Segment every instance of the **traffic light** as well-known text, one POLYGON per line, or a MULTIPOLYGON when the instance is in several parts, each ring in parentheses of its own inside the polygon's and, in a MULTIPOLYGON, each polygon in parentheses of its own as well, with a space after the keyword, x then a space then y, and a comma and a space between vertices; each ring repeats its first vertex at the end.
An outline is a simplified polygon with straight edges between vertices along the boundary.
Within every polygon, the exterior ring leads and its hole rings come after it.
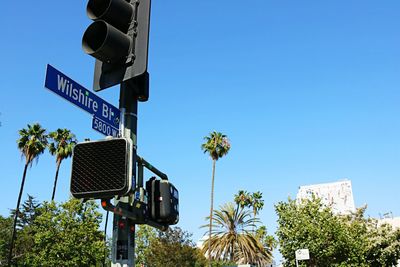
POLYGON ((170 225, 177 224, 179 220, 179 194, 177 189, 167 180, 156 180, 154 176, 153 178, 146 182, 146 190, 148 193, 148 215, 150 219, 154 221, 162 224, 166 224, 170 225))
POLYGON ((147 70, 148 37, 149 31, 150 5, 150 0, 88 0, 87 13, 88 17, 94 21, 87 29, 84 34, 82 40, 82 45, 84 52, 96 58, 93 89, 97 91, 101 90, 142 75, 148 75, 147 70))
POLYGON ((92 199, 103 199, 126 195, 134 190, 134 180, 132 176, 132 168, 136 153, 132 146, 132 142, 126 138, 115 138, 106 140, 85 142, 77 144, 74 149, 72 159, 72 169, 70 191, 75 198, 92 199))

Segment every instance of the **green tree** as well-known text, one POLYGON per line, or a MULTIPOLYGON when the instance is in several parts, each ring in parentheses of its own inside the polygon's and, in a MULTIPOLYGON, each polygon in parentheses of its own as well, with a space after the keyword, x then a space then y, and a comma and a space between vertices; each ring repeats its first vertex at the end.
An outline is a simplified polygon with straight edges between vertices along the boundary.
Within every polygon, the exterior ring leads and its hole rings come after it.
POLYGON ((243 190, 239 190, 237 194, 235 195, 234 196, 234 201, 239 209, 239 207, 242 209, 246 207, 250 207, 251 205, 251 196, 247 191, 243 190))
POLYGON ((25 264, 27 255, 29 254, 34 246, 34 237, 35 233, 32 228, 32 226, 26 226, 23 228, 18 230, 18 234, 15 241, 14 254, 14 259, 13 259, 15 266, 26 266, 25 264))
POLYGON ((250 206, 251 206, 253 210, 253 214, 254 218, 257 216, 258 212, 262 209, 264 205, 264 201, 262 198, 262 192, 258 191, 252 194, 250 198, 250 206))
POLYGON ((277 242, 273 236, 268 234, 266 226, 263 225, 263 226, 258 227, 255 233, 256 238, 260 241, 264 248, 265 249, 272 252, 277 246, 277 242))
POLYGON ((242 209, 246 207, 251 207, 253 212, 253 218, 257 218, 256 217, 259 211, 263 208, 264 204, 264 200, 262 200, 262 193, 259 191, 255 192, 251 194, 244 190, 239 190, 237 194, 234 196, 234 200, 238 207, 239 209, 239 207, 242 209))
POLYGON ((16 227, 17 219, 19 215, 19 208, 22 195, 28 166, 31 166, 34 159, 38 159, 39 155, 40 155, 44 152, 47 145, 47 139, 46 130, 42 128, 40 124, 36 123, 32 125, 32 126, 28 124, 26 129, 24 128, 19 131, 19 138, 17 141, 18 148, 21 152, 23 157, 25 157, 25 164, 19 193, 16 207, 11 238, 10 247, 8 258, 8 265, 11 265, 12 260, 14 243, 16 234, 16 227))
POLYGON ((59 171, 61 163, 64 159, 69 158, 72 154, 73 149, 77 142, 74 134, 70 130, 66 129, 60 129, 60 128, 55 131, 49 133, 49 137, 52 141, 49 146, 49 152, 56 157, 56 172, 55 176, 54 183, 51 200, 54 200, 59 171))
MULTIPOLYGON (((32 226, 36 218, 39 214, 41 204, 32 196, 28 194, 28 199, 25 200, 20 209, 17 219, 16 229, 17 233, 15 241, 14 254, 14 263, 18 266, 23 264, 25 260, 26 255, 32 248, 34 244, 33 241, 33 237, 35 233, 32 230, 32 226)), ((16 210, 11 210, 11 217, 14 217, 16 210)))
POLYGON ((0 215, 0 266, 5 266, 7 261, 8 254, 10 249, 10 243, 11 239, 12 231, 13 220, 12 217, 4 217, 0 215))
POLYGON ((280 250, 284 258, 286 259, 285 266, 295 266, 295 250, 303 248, 308 248, 310 252, 310 257, 309 266, 327 267, 330 266, 367 266, 371 267, 386 266, 394 266, 400 258, 400 230, 394 230, 387 226, 377 226, 377 221, 372 219, 366 219, 364 215, 366 207, 359 209, 354 213, 346 216, 342 216, 334 215, 329 207, 324 206, 319 198, 313 198, 299 202, 290 199, 286 202, 280 202, 275 206, 278 216, 278 228, 277 235, 279 239, 280 250))
POLYGON ((155 241, 157 237, 157 232, 154 228, 147 225, 139 225, 137 228, 136 232, 135 245, 135 266, 137 267, 146 266, 147 264, 146 255, 150 255, 151 253, 151 243, 155 241))
MULTIPOLYGON (((32 225, 35 219, 38 214, 38 210, 41 205, 34 197, 28 194, 28 199, 26 199, 22 205, 22 207, 19 212, 19 215, 17 219, 17 223, 16 225, 17 229, 22 229, 28 226, 32 225)), ((15 214, 16 210, 12 210, 11 212, 11 216, 15 218, 15 214)))
POLYGON ((237 263, 225 260, 213 260, 211 264, 212 267, 220 267, 235 266, 236 264, 237 263))
POLYGON ((104 234, 99 228, 102 216, 97 210, 97 206, 92 200, 84 203, 76 199, 72 199, 59 205, 54 202, 47 203, 46 201, 40 209, 40 214, 36 218, 31 230, 35 233, 33 237, 34 245, 31 251, 27 255, 25 264, 29 266, 99 266, 103 264, 105 247, 104 238, 104 234))
MULTIPOLYGON (((278 217, 278 228, 277 235, 279 239, 280 250, 284 258, 286 259, 285 266, 295 266, 295 251, 298 249, 308 248, 310 252, 309 266, 320 266, 322 267, 335 266, 349 256, 349 241, 346 237, 346 227, 338 217, 334 216, 330 208, 326 207, 322 204, 321 200, 313 197, 311 200, 305 200, 299 204, 294 200, 289 199, 288 202, 280 202, 275 206, 278 217)), ((361 262, 357 262, 358 266, 363 266, 361 262)), ((363 252, 360 249, 359 253, 363 252)))
POLYGON ((397 266, 398 262, 400 258, 400 229, 395 230, 394 231, 390 225, 385 224, 379 227, 369 228, 368 234, 369 240, 367 248, 366 256, 367 262, 369 267, 392 266, 397 266))
MULTIPOLYGON (((212 169, 211 193, 210 200, 210 214, 209 219, 210 217, 209 226, 209 239, 211 239, 212 227, 213 206, 214 198, 214 189, 215 171, 216 161, 226 155, 229 151, 231 146, 227 136, 219 132, 214 131, 204 138, 205 142, 201 146, 202 152, 209 154, 213 162, 212 169)), ((209 266, 211 266, 211 255, 209 255, 209 266)))
POLYGON ((251 228, 257 225, 260 221, 256 218, 252 218, 251 213, 249 210, 235 208, 234 203, 228 203, 214 211, 213 222, 213 230, 211 239, 204 240, 202 251, 215 259, 221 259, 239 263, 250 263, 260 265, 269 263, 272 259, 271 251, 265 249, 260 241, 252 232, 251 228))
POLYGON ((165 232, 158 231, 158 236, 149 243, 149 249, 144 252, 145 257, 147 261, 145 267, 163 267, 168 266, 191 267, 203 267, 206 263, 205 257, 201 254, 200 250, 195 247, 195 243, 190 239, 192 235, 178 227, 170 228, 165 232))

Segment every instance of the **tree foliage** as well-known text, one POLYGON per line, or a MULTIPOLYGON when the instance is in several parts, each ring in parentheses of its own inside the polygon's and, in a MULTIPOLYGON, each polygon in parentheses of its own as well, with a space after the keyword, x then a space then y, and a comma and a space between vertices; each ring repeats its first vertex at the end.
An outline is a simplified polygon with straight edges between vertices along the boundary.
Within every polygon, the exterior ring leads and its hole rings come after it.
POLYGON ((60 162, 64 159, 68 158, 72 155, 72 151, 77 142, 75 136, 70 130, 66 129, 60 129, 60 128, 55 131, 49 133, 49 137, 51 141, 48 147, 49 149, 50 154, 55 156, 56 158, 56 163, 60 162))
MULTIPOLYGON (((16 225, 18 229, 22 229, 28 226, 32 225, 35 219, 39 214, 39 209, 41 205, 34 197, 28 194, 28 199, 25 200, 20 209, 19 212, 17 220, 16 225)), ((16 210, 11 210, 11 216, 14 217, 15 215, 16 210)))
POLYGON ((383 225, 379 227, 374 228, 369 231, 369 240, 366 253, 366 258, 368 265, 372 267, 389 266, 396 266, 400 258, 400 230, 394 231, 390 225, 383 225))
MULTIPOLYGON (((143 253, 146 262, 143 263, 143 266, 150 267, 163 267, 168 266, 191 267, 201 267, 206 265, 206 258, 201 254, 200 250, 195 247, 195 245, 191 239, 191 234, 178 227, 170 228, 165 232, 157 231, 150 228, 141 228, 142 233, 138 233, 138 236, 146 236, 147 241, 143 242, 144 243, 148 242, 148 248, 137 252, 139 255, 143 253), (156 231, 156 237, 152 234, 156 231)), ((139 250, 144 247, 138 247, 139 250)))
POLYGON ((72 199, 67 202, 57 205, 53 202, 49 203, 45 202, 40 209, 40 215, 37 216, 30 230, 34 233, 33 238, 34 245, 26 257, 26 264, 29 266, 98 266, 103 262, 105 246, 104 239, 104 233, 100 231, 99 226, 101 219, 101 215, 97 210, 97 205, 93 202, 82 203, 78 200, 72 199))
POLYGON ((72 152, 74 147, 77 143, 75 136, 70 130, 66 129, 60 129, 60 128, 55 131, 49 133, 49 137, 51 141, 48 147, 50 154, 56 156, 56 171, 53 188, 51 200, 54 200, 57 183, 59 170, 61 163, 63 160, 72 156, 72 152))
MULTIPOLYGON (((22 265, 25 261, 27 253, 30 251, 34 244, 33 239, 34 232, 32 230, 32 226, 36 218, 40 214, 39 212, 41 204, 32 196, 28 194, 28 199, 22 204, 16 221, 16 225, 17 237, 15 241, 15 247, 13 250, 12 260, 13 264, 18 265, 22 265)), ((11 217, 15 219, 16 210, 11 210, 11 217)))
POLYGON ((135 239, 135 266, 137 267, 146 266, 147 263, 146 256, 151 254, 151 249, 150 244, 155 241, 157 237, 157 233, 156 229, 147 225, 139 225, 137 227, 135 239))
POLYGON ((17 141, 17 145, 22 154, 25 158, 27 164, 31 164, 34 159, 38 159, 38 156, 44 152, 48 143, 46 131, 38 122, 32 125, 28 124, 26 128, 19 130, 19 138, 17 141))
POLYGON ((4 266, 7 261, 8 253, 9 253, 12 228, 13 220, 11 217, 4 217, 0 215, 0 266, 4 266))
POLYGON ((256 229, 255 235, 257 239, 258 239, 265 249, 272 252, 277 246, 277 242, 273 236, 268 234, 268 232, 266 226, 262 225, 256 229))
POLYGON ((242 209, 246 207, 250 207, 252 202, 250 193, 244 190, 239 190, 237 194, 234 195, 234 201, 238 207, 239 207, 242 209))
MULTIPOLYGON (((101 266, 104 260, 104 250, 108 255, 109 251, 104 242, 104 234, 99 228, 99 224, 101 220, 101 215, 97 210, 97 205, 93 202, 82 203, 78 200, 74 199, 59 205, 53 202, 40 204, 30 195, 23 205, 18 217, 18 224, 16 237, 11 266, 101 266)), ((13 215, 16 211, 11 211, 10 218, 5 218, 0 215, 0 266, 6 266, 6 260, 10 245, 10 239, 12 232, 13 215)))
POLYGON ((261 209, 262 209, 264 205, 264 201, 262 198, 262 192, 258 191, 252 194, 250 198, 251 202, 250 206, 252 207, 253 211, 253 216, 256 217, 256 216, 261 209))
POLYGON ((242 209, 251 207, 253 212, 253 217, 255 218, 258 213, 262 209, 264 205, 264 201, 262 198, 262 192, 258 191, 251 194, 248 192, 244 190, 239 190, 237 194, 234 195, 234 201, 237 205, 239 207, 242 209))
POLYGON ((214 210, 212 238, 204 241, 202 252, 210 255, 214 259, 220 259, 237 262, 238 263, 249 263, 261 265, 271 262, 272 258, 271 251, 265 248, 262 242, 254 233, 252 229, 257 226, 259 220, 251 216, 251 211, 249 210, 235 208, 234 203, 229 203, 220 207, 220 210, 214 210))
POLYGON ((226 155, 229 151, 231 146, 227 136, 219 132, 213 131, 213 132, 209 134, 209 136, 204 137, 205 142, 201 146, 201 150, 202 148, 203 152, 209 154, 210 156, 213 160, 217 160, 222 157, 226 155))
POLYGON ((279 239, 280 251, 285 259, 285 266, 290 267, 295 267, 295 250, 307 248, 310 252, 309 266, 327 267, 332 266, 394 266, 400 257, 400 230, 395 231, 388 226, 384 226, 378 227, 376 221, 372 219, 366 219, 364 216, 365 208, 358 209, 356 213, 345 216, 334 215, 329 207, 324 206, 320 199, 313 197, 312 199, 304 200, 299 203, 290 199, 286 202, 279 202, 275 207, 278 217, 278 226, 277 235, 279 239))

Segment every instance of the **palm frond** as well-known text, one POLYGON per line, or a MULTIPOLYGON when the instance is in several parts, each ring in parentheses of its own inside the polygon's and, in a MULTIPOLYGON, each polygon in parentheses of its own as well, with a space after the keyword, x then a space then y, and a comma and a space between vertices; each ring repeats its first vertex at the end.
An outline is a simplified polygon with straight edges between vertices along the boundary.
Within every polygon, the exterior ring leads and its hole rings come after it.
POLYGON ((72 156, 72 152, 74 147, 77 143, 75 136, 70 130, 66 129, 60 129, 60 128, 55 131, 50 133, 49 132, 49 137, 52 141, 48 148, 51 154, 56 156, 56 162, 60 163, 62 160, 68 158, 72 156))
POLYGON ((46 130, 42 128, 40 124, 36 123, 32 125, 28 124, 26 128, 19 130, 19 139, 17 139, 17 145, 22 154, 25 158, 27 163, 31 165, 35 157, 37 161, 39 155, 43 153, 48 143, 47 139, 46 130))
POLYGON ((213 160, 217 160, 222 157, 226 155, 229 152, 230 148, 230 144, 228 138, 227 140, 227 136, 219 132, 214 131, 209 134, 209 136, 204 137, 205 143, 202 144, 201 147, 204 153, 208 153, 211 157, 213 160))
MULTIPOLYGON (((211 239, 206 239, 203 244, 202 251, 206 254, 210 253, 212 258, 217 259, 234 261, 238 262, 258 264, 270 262, 272 258, 271 252, 265 249, 262 244, 251 229, 257 226, 260 220, 251 216, 250 210, 236 209, 233 203, 228 203, 219 207, 219 210, 214 210, 213 214, 212 223, 211 239), (210 252, 209 249, 209 243, 210 245, 210 252)), ((208 224, 201 227, 208 227, 208 224)))

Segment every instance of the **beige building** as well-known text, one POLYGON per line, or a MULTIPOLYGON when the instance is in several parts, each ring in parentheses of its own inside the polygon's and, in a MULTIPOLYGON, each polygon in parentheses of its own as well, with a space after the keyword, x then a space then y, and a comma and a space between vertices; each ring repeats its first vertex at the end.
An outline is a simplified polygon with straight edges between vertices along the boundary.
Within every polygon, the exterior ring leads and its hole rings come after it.
POLYGON ((321 199, 324 204, 332 208, 333 213, 342 215, 351 213, 356 211, 353 195, 352 189, 352 185, 350 180, 344 180, 342 181, 302 186, 300 186, 296 199, 298 200, 305 199, 309 199, 313 195, 321 199))
POLYGON ((400 229, 400 217, 390 217, 388 218, 378 219, 378 226, 380 226, 384 224, 388 224, 392 226, 394 230, 395 229, 400 229))

